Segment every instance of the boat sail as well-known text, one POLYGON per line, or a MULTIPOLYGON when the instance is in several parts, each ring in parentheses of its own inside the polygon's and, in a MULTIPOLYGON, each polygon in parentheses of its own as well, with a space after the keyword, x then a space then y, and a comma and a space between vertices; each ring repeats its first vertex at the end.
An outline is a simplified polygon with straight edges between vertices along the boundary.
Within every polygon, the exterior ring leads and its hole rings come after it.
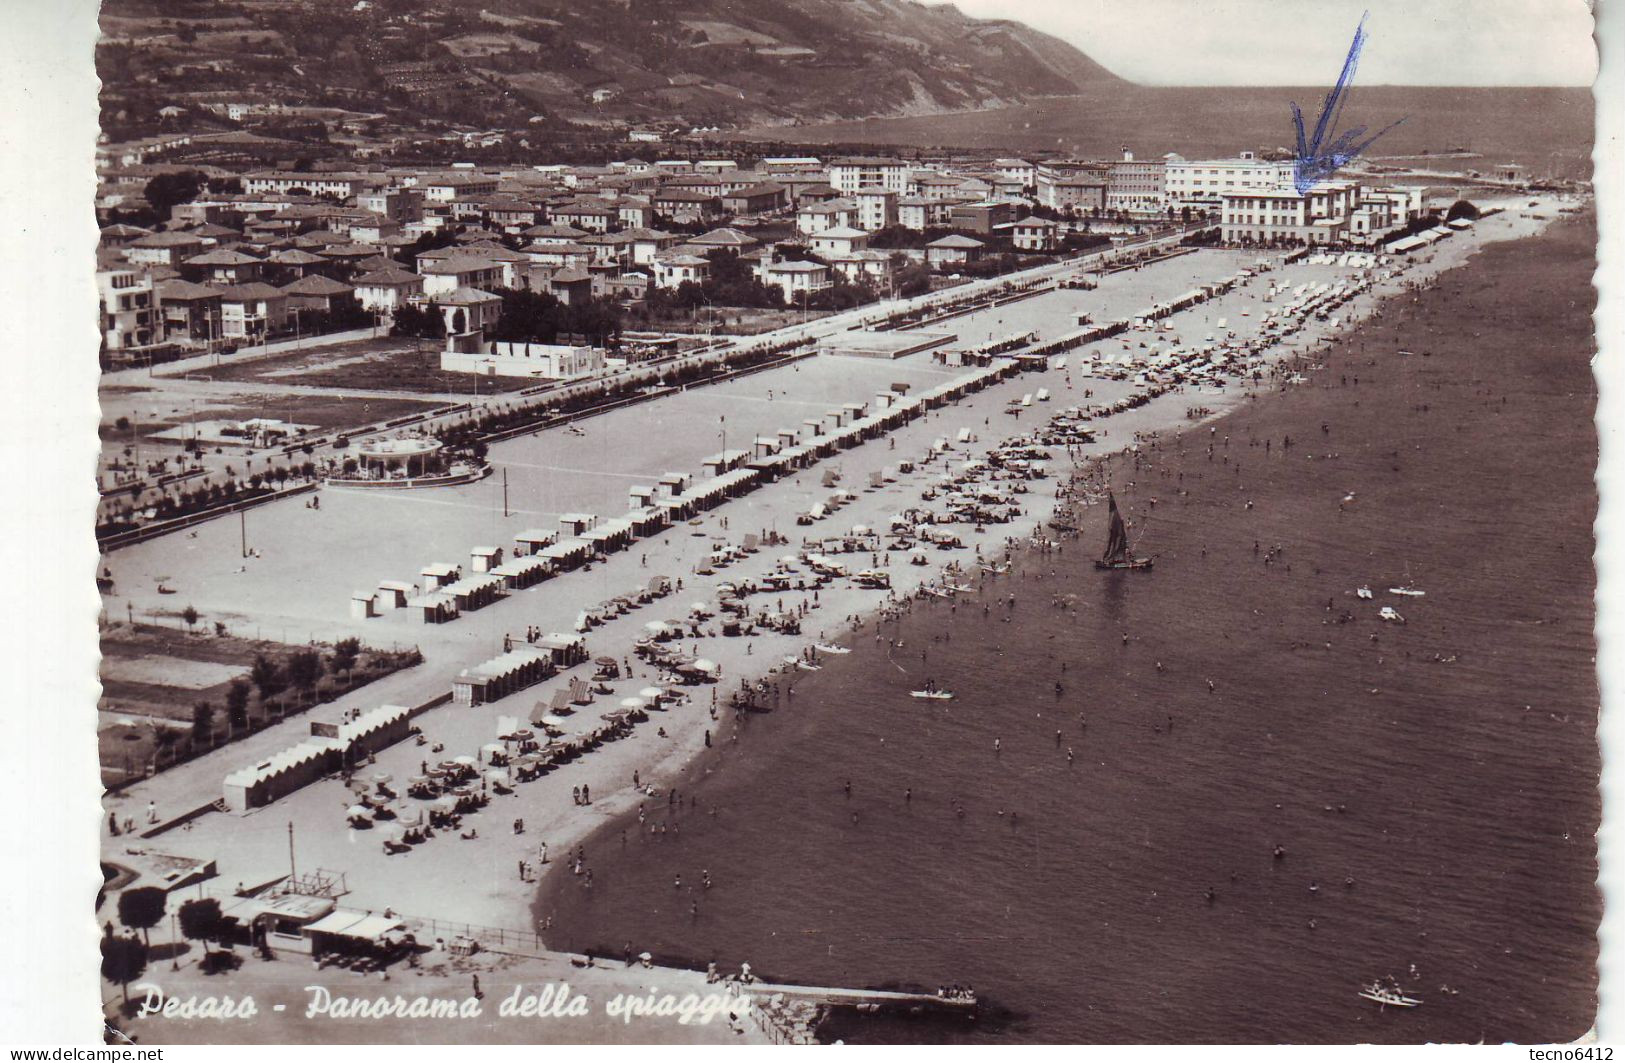
POLYGON ((1102 557, 1095 562, 1097 568, 1104 570, 1149 570, 1154 562, 1149 558, 1136 558, 1131 555, 1127 529, 1114 495, 1108 492, 1109 512, 1109 529, 1107 543, 1102 557))

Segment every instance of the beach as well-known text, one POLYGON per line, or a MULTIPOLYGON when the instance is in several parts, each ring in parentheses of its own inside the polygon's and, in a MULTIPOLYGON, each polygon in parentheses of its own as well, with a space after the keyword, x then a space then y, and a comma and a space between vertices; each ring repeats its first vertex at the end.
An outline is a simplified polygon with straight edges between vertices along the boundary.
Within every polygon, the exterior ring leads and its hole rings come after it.
MULTIPOLYGON (((1132 383, 1084 378, 1076 361, 1004 382, 622 552, 446 626, 409 626, 401 616, 357 623, 346 615, 348 591, 383 577, 408 578, 429 560, 461 560, 473 545, 507 543, 518 529, 547 524, 568 508, 615 514, 629 484, 697 464, 702 456, 903 381, 920 390, 956 375, 926 354, 891 362, 823 357, 592 420, 581 437, 552 431, 492 447, 493 461, 508 473, 507 508, 497 481, 418 496, 375 497, 361 492, 327 491, 321 511, 271 506, 248 517, 248 535, 264 557, 234 557, 240 529, 227 520, 115 555, 122 583, 144 588, 184 556, 187 598, 209 619, 293 640, 360 634, 371 643, 419 645, 426 663, 376 684, 316 716, 387 702, 413 706, 446 690, 457 671, 501 653, 506 638, 523 640, 526 627, 570 631, 580 610, 662 574, 685 582, 675 595, 596 628, 587 635, 588 653, 629 663, 631 673, 568 720, 567 734, 587 733, 605 711, 658 678, 632 651, 650 621, 686 615, 693 604, 714 605, 719 584, 758 577, 806 537, 843 535, 856 525, 881 527, 937 480, 946 465, 923 463, 934 442, 968 429, 977 438, 941 460, 957 464, 1035 426, 1047 413, 1043 404, 1009 412, 1010 403, 1045 386, 1055 407, 1132 395, 1132 383), (694 571, 713 547, 767 532, 790 539, 705 576, 694 571), (811 529, 794 521, 835 489, 854 495, 847 507, 811 529), (899 471, 904 458, 920 462, 913 474, 899 471), (840 476, 834 489, 823 478, 833 465, 840 476)), ((631 734, 491 802, 470 839, 448 832, 400 857, 385 855, 374 832, 344 825, 352 794, 335 776, 244 816, 213 813, 149 840, 108 841, 106 857, 135 865, 156 853, 213 859, 221 887, 255 886, 288 873, 289 861, 265 832, 288 833, 300 864, 344 873, 347 905, 466 925, 575 939, 609 923, 553 916, 549 900, 532 907, 536 877, 553 872, 552 890, 579 888, 581 876, 561 871, 570 852, 585 847, 580 866, 598 876, 595 891, 616 890, 619 836, 641 805, 677 807, 671 791, 689 801, 728 749, 751 750, 753 719, 727 711, 728 694, 818 644, 840 640, 857 626, 857 646, 874 634, 869 617, 891 597, 904 600, 955 561, 964 572, 1032 533, 1048 517, 1065 470, 1033 485, 1016 520, 975 536, 972 550, 935 552, 926 566, 890 563, 891 591, 868 590, 842 580, 814 592, 789 592, 751 605, 804 611, 801 634, 685 638, 683 647, 720 665, 720 684, 683 688, 689 699, 652 715, 631 734)), ((1098 292, 1050 292, 957 322, 962 338, 989 339, 1030 327, 1049 337, 1074 328, 1080 307, 1108 320, 1186 291, 1199 275, 1220 276, 1262 256, 1202 252, 1104 280, 1098 292)), ((403 780, 441 757, 473 753, 563 685, 562 678, 484 706, 440 706, 417 717, 425 742, 383 749, 369 768, 403 780)), ((294 742, 309 724, 298 718, 107 798, 108 810, 126 814, 154 801, 166 819, 215 800, 224 774, 294 742)), ((1216 412, 1248 402, 1239 388, 1175 392, 1100 423, 1100 437, 1082 456, 1118 452, 1142 433, 1167 432, 1197 403, 1216 412)), ((1482 241, 1534 232, 1542 222, 1509 212, 1412 267, 1408 280, 1462 260, 1482 241)), ((1245 287, 1174 318, 1191 343, 1226 315, 1245 333, 1260 291, 1245 287)), ((798 705, 857 658, 823 657, 824 674, 796 670, 798 705)), ((1285 358, 1337 329, 1311 322, 1309 332, 1275 353, 1285 358)), ((1368 310, 1401 289, 1397 279, 1360 298, 1349 312, 1368 310)), ((1296 277, 1335 276, 1335 270, 1298 264, 1289 268, 1296 277)), ((928 978, 916 963, 893 965, 897 977, 928 978)), ((703 963, 703 950, 681 949, 680 959, 703 963)), ((148 591, 130 604, 153 606, 148 591)), ((797 715, 786 707, 765 721, 797 715)))
POLYGON ((538 901, 562 947, 617 947, 624 938, 673 962, 748 961, 771 977, 853 984, 972 984, 988 1005, 974 1027, 851 1018, 825 1031, 850 1041, 1561 1042, 1582 1036, 1595 1009, 1597 700, 1592 632, 1592 221, 1581 217, 1534 239, 1492 244, 1435 286, 1403 296, 1300 367, 1306 379, 1178 433, 1163 431, 1103 466, 1153 572, 1097 573, 1090 562, 1106 535, 1103 505, 1082 510, 1079 538, 1020 551, 1010 574, 978 576, 975 596, 917 600, 903 619, 861 631, 850 654, 799 680, 793 704, 744 720, 740 745, 712 753, 688 811, 656 810, 679 831, 635 834, 622 854, 615 821, 588 842, 599 875, 591 891, 560 875, 538 901), (1355 995, 1362 984, 1389 975, 1425 1002, 1415 1010, 1380 1009, 1355 995), (906 692, 928 674, 957 697, 942 706, 909 701, 906 692))

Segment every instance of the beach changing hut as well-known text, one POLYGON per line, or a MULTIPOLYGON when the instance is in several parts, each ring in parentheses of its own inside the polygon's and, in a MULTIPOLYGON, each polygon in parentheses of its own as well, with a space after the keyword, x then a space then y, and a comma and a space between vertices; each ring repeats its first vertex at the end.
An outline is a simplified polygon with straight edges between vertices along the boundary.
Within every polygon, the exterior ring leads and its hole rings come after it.
POLYGON ((587 531, 597 527, 597 517, 591 514, 575 513, 567 513, 560 516, 559 521, 562 534, 568 537, 580 537, 587 531))
POLYGON ((545 648, 525 644, 461 673, 453 679, 452 696, 455 704, 475 706, 496 700, 545 680, 558 671, 551 652, 545 648))
POLYGON ((476 573, 489 573, 503 562, 503 551, 501 547, 483 546, 478 546, 471 549, 471 570, 476 573))
POLYGON ((503 577, 491 572, 486 572, 464 578, 441 588, 440 593, 451 598, 454 602, 459 613, 477 610, 493 603, 503 597, 507 585, 503 577))
POLYGON ((541 555, 552 563, 556 571, 566 571, 582 566, 591 556, 593 548, 591 543, 579 538, 569 538, 546 547, 542 550, 541 555))
POLYGON ((451 596, 437 592, 412 598, 408 603, 408 607, 419 610, 424 623, 444 623, 457 619, 459 614, 455 600, 451 596))
POLYGON ((551 656, 554 664, 561 669, 572 667, 587 660, 587 650, 585 640, 580 635, 554 632, 544 636, 535 644, 540 648, 545 649, 551 656))
POLYGON ((417 587, 413 584, 404 581, 392 580, 385 580, 378 583, 377 608, 380 613, 391 611, 405 607, 410 599, 417 595, 417 587))
POLYGON ((515 554, 534 555, 538 553, 547 546, 557 541, 558 533, 554 531, 542 529, 528 529, 515 536, 515 554))
POLYGON ((537 556, 515 556, 492 569, 492 573, 502 578, 508 590, 519 590, 533 586, 547 579, 552 570, 552 563, 548 558, 537 556))
POLYGON ((425 594, 429 593, 454 582, 461 578, 461 571, 458 566, 447 563, 434 563, 425 567, 421 572, 425 594))

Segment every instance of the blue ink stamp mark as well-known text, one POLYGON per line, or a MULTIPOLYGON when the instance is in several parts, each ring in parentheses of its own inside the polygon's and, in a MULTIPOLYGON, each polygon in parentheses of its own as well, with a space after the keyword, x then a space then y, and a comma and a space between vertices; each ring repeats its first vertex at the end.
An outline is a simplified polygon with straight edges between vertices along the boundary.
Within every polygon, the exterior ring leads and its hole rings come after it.
POLYGON ((1337 136, 1336 131, 1366 39, 1365 23, 1369 15, 1367 11, 1362 16, 1336 85, 1325 98, 1311 141, 1306 135, 1303 113, 1295 102, 1290 104, 1296 131, 1296 156, 1294 162, 1294 185, 1299 193, 1306 193, 1320 183, 1326 181, 1383 135, 1404 122, 1402 117, 1371 136, 1365 138, 1366 126, 1359 125, 1337 136))

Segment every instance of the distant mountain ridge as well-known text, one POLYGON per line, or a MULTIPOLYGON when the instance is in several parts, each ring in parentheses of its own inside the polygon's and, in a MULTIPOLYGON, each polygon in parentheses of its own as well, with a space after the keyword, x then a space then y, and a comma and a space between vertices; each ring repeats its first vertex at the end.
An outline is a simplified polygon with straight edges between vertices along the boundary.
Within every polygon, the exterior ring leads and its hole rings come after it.
POLYGON ((995 107, 1124 83, 1076 48, 1016 21, 971 19, 952 5, 928 5, 905 0, 481 0, 465 4, 438 0, 281 0, 274 15, 252 0, 106 0, 103 11, 104 44, 126 50, 101 70, 108 88, 117 90, 132 49, 151 64, 157 82, 167 81, 160 64, 203 58, 214 63, 201 77, 240 75, 243 85, 281 96, 291 87, 314 99, 366 99, 442 118, 482 98, 494 119, 524 112, 585 124, 790 125, 861 117, 921 115, 995 107))

